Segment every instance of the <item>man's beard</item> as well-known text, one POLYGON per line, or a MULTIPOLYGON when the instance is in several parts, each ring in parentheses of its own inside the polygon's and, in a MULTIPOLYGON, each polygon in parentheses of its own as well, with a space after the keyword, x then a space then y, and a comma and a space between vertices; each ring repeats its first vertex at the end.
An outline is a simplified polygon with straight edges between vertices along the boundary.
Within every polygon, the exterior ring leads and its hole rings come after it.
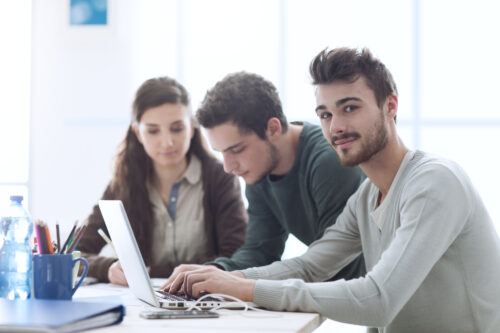
POLYGON ((367 135, 365 140, 363 141, 362 137, 358 132, 347 133, 340 136, 333 136, 331 139, 331 144, 337 154, 341 164, 346 167, 353 167, 369 160, 377 153, 385 148, 388 142, 388 135, 386 127, 384 125, 384 118, 381 112, 381 116, 374 125, 373 130, 367 135), (361 149, 358 153, 351 156, 347 155, 350 148, 343 149, 343 154, 339 154, 334 143, 337 140, 351 138, 361 139, 361 149))

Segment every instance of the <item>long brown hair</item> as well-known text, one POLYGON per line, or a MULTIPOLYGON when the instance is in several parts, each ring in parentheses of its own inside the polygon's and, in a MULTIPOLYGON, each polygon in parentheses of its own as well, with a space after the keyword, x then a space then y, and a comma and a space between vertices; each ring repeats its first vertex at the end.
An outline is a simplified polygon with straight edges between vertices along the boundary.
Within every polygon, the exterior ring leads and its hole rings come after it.
MULTIPOLYGON (((146 184, 151 181, 154 174, 153 163, 151 159, 146 153, 143 146, 138 140, 133 130, 132 125, 139 122, 146 111, 150 109, 167 103, 176 104, 181 104, 189 108, 190 103, 188 94, 185 88, 175 80, 168 77, 160 77, 147 80, 138 89, 134 100, 131 123, 121 144, 116 158, 113 178, 111 184, 112 191, 123 202, 143 256, 147 258, 151 257, 151 247, 145 245, 150 245, 152 227, 146 227, 153 224, 153 212, 146 184)), ((199 127, 194 121, 194 132, 187 155, 188 159, 193 153, 203 162, 206 157, 210 156, 206 144, 201 135, 199 127)))

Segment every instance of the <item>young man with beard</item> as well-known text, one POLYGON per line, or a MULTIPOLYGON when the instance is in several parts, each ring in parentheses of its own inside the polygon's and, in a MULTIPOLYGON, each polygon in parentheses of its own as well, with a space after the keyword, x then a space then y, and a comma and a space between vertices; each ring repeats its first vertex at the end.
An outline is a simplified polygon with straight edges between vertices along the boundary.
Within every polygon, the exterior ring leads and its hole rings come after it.
POLYGON ((228 273, 210 269, 186 274, 171 282, 170 289, 174 291, 182 287, 185 292, 197 296, 202 292, 229 294, 274 310, 318 312, 334 320, 355 324, 379 327, 379 332, 498 332, 500 325, 500 241, 482 200, 464 171, 454 162, 416 150, 410 151, 398 136, 395 123, 398 106, 397 90, 390 73, 383 64, 367 50, 341 48, 322 52, 313 60, 310 70, 316 87, 317 114, 321 120, 323 133, 344 166, 359 165, 368 178, 350 199, 335 225, 328 228, 322 238, 311 245, 303 256, 263 267, 228 273), (318 283, 343 268, 340 259, 354 258, 360 251, 364 253, 368 274, 358 279, 318 283))
MULTIPOLYGON (((208 91, 196 115, 199 122, 205 129, 212 148, 222 154, 225 171, 242 177, 246 183, 246 196, 248 200, 248 228, 245 243, 231 258, 218 258, 211 264, 228 271, 269 264, 281 258, 287 237, 290 233, 307 245, 322 237, 326 228, 334 223, 351 195, 355 192, 365 177, 358 167, 344 168, 323 137, 319 126, 306 123, 287 123, 276 88, 270 82, 255 74, 239 72, 227 76, 208 91)), ((362 256, 358 252, 357 256, 339 259, 345 269, 324 279, 356 278, 366 273, 362 256)), ((173 276, 205 267, 198 265, 180 265, 174 271, 173 276)))

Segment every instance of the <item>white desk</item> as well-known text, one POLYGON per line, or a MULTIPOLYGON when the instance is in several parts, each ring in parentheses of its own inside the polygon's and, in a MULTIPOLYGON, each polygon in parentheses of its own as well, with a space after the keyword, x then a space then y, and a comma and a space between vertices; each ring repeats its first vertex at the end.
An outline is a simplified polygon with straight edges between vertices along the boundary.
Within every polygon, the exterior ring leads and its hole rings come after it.
POLYGON ((139 300, 127 288, 106 284, 97 284, 89 286, 80 287, 74 295, 75 299, 83 297, 119 296, 126 307, 126 316, 121 324, 92 330, 100 333, 123 332, 160 333, 181 331, 185 332, 200 332, 203 328, 203 332, 256 332, 260 333, 269 332, 297 332, 304 333, 311 332, 321 325, 323 320, 321 316, 315 313, 271 312, 241 311, 235 310, 219 310, 220 317, 207 319, 175 319, 151 320, 143 319, 138 315, 142 311, 154 308, 139 300))

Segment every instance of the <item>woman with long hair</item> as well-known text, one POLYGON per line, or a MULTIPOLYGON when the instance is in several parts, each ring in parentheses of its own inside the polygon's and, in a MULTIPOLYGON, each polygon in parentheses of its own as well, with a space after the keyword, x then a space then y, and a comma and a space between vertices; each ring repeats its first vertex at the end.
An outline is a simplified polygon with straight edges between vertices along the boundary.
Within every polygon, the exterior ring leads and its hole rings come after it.
MULTIPOLYGON (((137 91, 133 105, 132 120, 115 162, 114 174, 101 199, 106 200, 121 200, 126 210, 140 250, 151 277, 168 277, 174 268, 180 263, 203 263, 220 256, 229 257, 243 244, 246 228, 246 215, 237 178, 233 175, 225 173, 221 163, 209 153, 200 131, 191 113, 189 97, 185 87, 167 76, 146 80, 137 91)), ((108 281, 116 284, 127 285, 126 279, 116 258, 98 255, 106 243, 96 232, 100 228, 108 233, 97 204, 88 219, 88 227, 77 248, 89 262, 88 276, 94 276, 100 281, 108 281)))

